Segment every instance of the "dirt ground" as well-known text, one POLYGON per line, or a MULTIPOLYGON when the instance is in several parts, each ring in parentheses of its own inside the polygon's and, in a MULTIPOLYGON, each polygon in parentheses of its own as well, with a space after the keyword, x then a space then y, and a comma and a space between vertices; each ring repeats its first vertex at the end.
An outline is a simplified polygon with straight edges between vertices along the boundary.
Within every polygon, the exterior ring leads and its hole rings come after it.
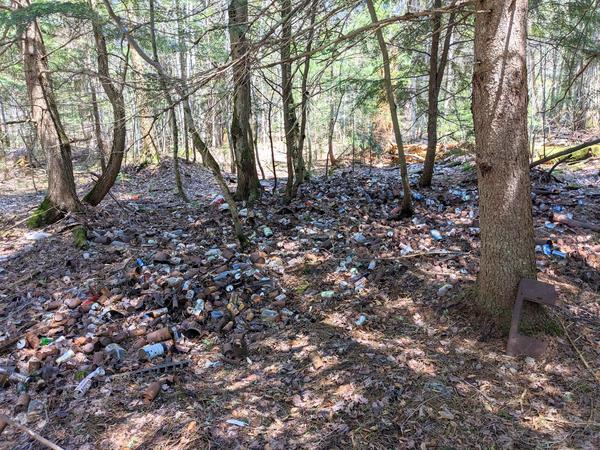
MULTIPOLYGON (((489 331, 469 307, 476 277, 479 247, 476 184, 471 162, 465 156, 447 159, 436 171, 435 188, 418 190, 415 218, 396 221, 388 219, 400 195, 397 169, 360 167, 339 169, 327 179, 319 177, 306 184, 293 204, 283 205, 267 179, 261 204, 244 212, 244 223, 254 247, 243 252, 237 247, 227 211, 215 199, 219 193, 210 175, 201 167, 183 164, 185 185, 192 202, 184 204, 175 195, 172 171, 168 161, 157 168, 127 169, 108 199, 83 217, 68 217, 36 236, 21 223, 40 199, 26 173, 0 184, 0 367, 30 376, 27 384, 9 380, 0 390, 0 411, 66 449, 178 449, 223 448, 288 449, 521 448, 592 449, 600 447, 600 234, 552 222, 552 212, 572 213, 574 219, 598 223, 600 216, 600 162, 594 159, 579 170, 562 169, 551 182, 542 181, 536 170, 533 202, 537 240, 551 239, 567 258, 536 253, 540 280, 555 285, 562 305, 554 310, 560 334, 550 338, 547 352, 539 359, 505 356, 506 339, 489 331), (147 362, 137 356, 145 335, 166 326, 178 329, 166 343, 169 353, 147 362), (73 396, 76 385, 98 366, 106 370, 82 397, 73 396), (183 361, 187 365, 162 372, 114 376, 171 361, 183 361), (72 230, 80 225, 87 230, 88 243, 82 249, 75 246, 72 230), (144 392, 157 379, 162 387, 155 400, 144 402, 144 392), (121 360, 107 354, 107 345, 117 343, 126 353, 121 360), (26 388, 30 396, 29 406, 16 408, 17 399, 26 388), (55 361, 71 349, 75 356, 60 365, 55 361), (4 349, 1 343, 16 335, 23 338, 4 349), (433 239, 431 230, 439 230, 442 240, 433 239)), ((29 436, 9 425, 0 437, 0 449, 41 448, 29 436)), ((37 187, 44 187, 42 173, 38 173, 37 187)), ((414 180, 419 164, 410 165, 414 180)))

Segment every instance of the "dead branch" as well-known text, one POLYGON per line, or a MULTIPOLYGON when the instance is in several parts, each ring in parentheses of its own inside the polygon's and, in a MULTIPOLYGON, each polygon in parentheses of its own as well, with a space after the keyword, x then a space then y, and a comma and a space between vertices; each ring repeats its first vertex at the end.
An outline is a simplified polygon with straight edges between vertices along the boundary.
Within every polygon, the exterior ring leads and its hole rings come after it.
POLYGON ((559 157, 563 156, 568 155, 575 152, 600 143, 600 137, 591 140, 583 143, 573 147, 571 147, 535 161, 530 164, 530 169, 559 157))
POLYGON ((600 224, 590 222, 586 221, 581 221, 568 218, 565 214, 553 213, 553 222, 561 223, 573 228, 582 228, 591 230, 596 232, 600 232, 600 224))
POLYGON ((0 415, 0 424, 4 422, 24 432, 33 438, 40 443, 53 450, 64 450, 63 448, 51 442, 32 430, 27 427, 16 422, 4 415, 0 415))

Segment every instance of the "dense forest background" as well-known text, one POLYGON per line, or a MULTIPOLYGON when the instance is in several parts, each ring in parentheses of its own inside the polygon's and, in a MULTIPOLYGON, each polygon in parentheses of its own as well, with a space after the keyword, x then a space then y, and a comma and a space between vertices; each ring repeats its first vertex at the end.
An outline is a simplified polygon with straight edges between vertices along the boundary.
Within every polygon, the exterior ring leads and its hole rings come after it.
MULTIPOLYGON (((100 165, 100 158, 108 158, 113 116, 111 106, 101 86, 91 23, 97 21, 106 40, 110 77, 124 95, 126 126, 126 162, 156 161, 172 154, 173 134, 156 71, 133 50, 100 3, 37 1, 19 15, 2 10, 4 37, 0 91, 2 126, 2 158, 27 157, 42 164, 44 159, 32 127, 19 45, 10 45, 26 21, 36 16, 42 31, 57 104, 69 140, 84 153, 76 155, 100 165)), ((319 3, 307 2, 294 4, 289 21, 291 35, 290 56, 293 100, 306 102, 306 158, 310 170, 323 161, 330 145, 335 158, 352 156, 366 160, 370 151, 377 155, 389 149, 393 141, 382 76, 381 59, 377 43, 369 31, 370 15, 362 2, 319 3)), ((154 50, 173 83, 184 84, 200 134, 225 168, 232 169, 229 132, 234 94, 226 2, 156 1, 114 2, 115 10, 150 56, 154 50)), ((532 153, 540 153, 599 127, 598 10, 593 1, 531 1, 529 7, 529 28, 527 60, 530 99, 528 119, 532 153)), ((399 1, 378 3, 377 15, 390 21, 383 31, 389 49, 396 102, 406 143, 427 143, 428 94, 432 24, 428 18, 409 14, 432 6, 426 1, 399 1)), ((251 125, 262 170, 272 177, 271 140, 277 169, 285 172, 285 143, 282 108, 280 4, 249 3, 248 8, 248 33, 249 51, 247 67, 251 74, 251 125)), ((473 13, 462 11, 452 15, 452 27, 448 27, 449 13, 440 18, 440 47, 447 46, 447 63, 439 91, 438 140, 445 145, 474 143, 470 87, 473 63, 473 13)), ((187 160, 200 160, 186 132, 178 133, 179 155, 187 160)), ((179 126, 184 126, 183 107, 180 101, 174 106, 179 126)))

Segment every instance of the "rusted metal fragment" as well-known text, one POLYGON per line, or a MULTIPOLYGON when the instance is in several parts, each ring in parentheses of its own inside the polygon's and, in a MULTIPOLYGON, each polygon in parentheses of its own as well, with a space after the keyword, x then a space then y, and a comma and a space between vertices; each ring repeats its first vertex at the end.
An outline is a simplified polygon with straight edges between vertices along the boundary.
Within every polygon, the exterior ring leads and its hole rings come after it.
POLYGON ((521 320, 523 307, 525 301, 551 306, 556 306, 558 303, 558 298, 554 286, 531 279, 523 279, 520 283, 515 303, 513 309, 511 327, 507 347, 507 354, 510 356, 521 356, 540 357, 545 351, 548 343, 542 339, 527 336, 519 334, 519 325, 521 320))
POLYGON ((161 386, 160 382, 156 381, 156 382, 151 383, 147 388, 144 394, 144 401, 147 405, 148 404, 152 403, 159 393, 161 388, 161 386))

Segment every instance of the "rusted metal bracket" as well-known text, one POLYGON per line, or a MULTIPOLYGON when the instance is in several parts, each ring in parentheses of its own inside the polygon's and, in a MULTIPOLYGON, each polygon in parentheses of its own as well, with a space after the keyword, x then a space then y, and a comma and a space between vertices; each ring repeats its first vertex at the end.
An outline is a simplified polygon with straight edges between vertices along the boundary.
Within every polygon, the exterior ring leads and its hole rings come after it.
POLYGON ((544 340, 519 334, 519 326, 521 319, 524 301, 527 301, 549 306, 556 306, 558 303, 558 298, 554 286, 531 279, 522 279, 519 285, 517 296, 513 309, 511 327, 507 347, 507 354, 510 356, 523 356, 540 357, 545 351, 548 343, 544 340))

